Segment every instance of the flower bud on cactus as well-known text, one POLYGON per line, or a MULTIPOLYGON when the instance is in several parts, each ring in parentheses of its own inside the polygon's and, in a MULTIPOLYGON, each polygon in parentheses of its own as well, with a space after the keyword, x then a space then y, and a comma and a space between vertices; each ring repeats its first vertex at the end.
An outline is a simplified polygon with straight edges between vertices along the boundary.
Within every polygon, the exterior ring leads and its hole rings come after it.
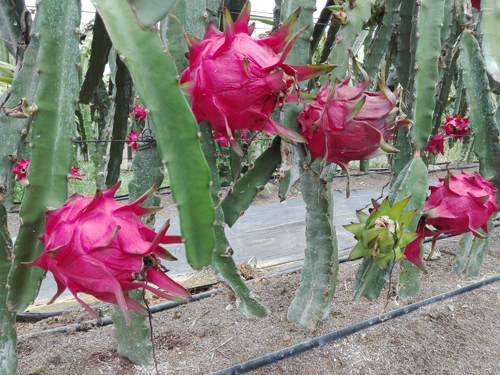
POLYGON ((144 119, 148 116, 147 115, 145 108, 134 105, 136 106, 132 106, 132 111, 129 115, 129 116, 134 115, 137 123, 140 119, 144 119))
POLYGON ((432 249, 439 234, 460 234, 471 232, 477 237, 482 238, 486 237, 477 231, 480 227, 487 234, 487 224, 493 213, 500 211, 495 195, 497 191, 495 185, 476 173, 469 174, 463 172, 457 176, 448 173, 438 185, 429 187, 431 193, 426 200, 424 210, 417 229, 419 237, 406 247, 413 254, 419 254, 422 239, 428 236, 433 236, 432 249), (431 225, 435 230, 426 227, 431 225))
POLYGON ((138 143, 133 141, 135 141, 138 140, 140 136, 140 132, 139 131, 135 131, 131 133, 130 133, 127 138, 128 141, 132 141, 133 142, 128 142, 128 144, 131 148, 132 151, 136 151, 138 148, 138 143))
POLYGON ((265 130, 276 133, 286 140, 292 142, 306 142, 301 136, 270 118, 269 114, 280 104, 292 100, 301 100, 302 95, 290 95, 297 87, 297 82, 317 77, 332 70, 334 66, 326 65, 292 66, 284 62, 295 41, 307 28, 301 30, 294 35, 290 35, 300 13, 300 8, 293 12, 278 31, 261 39, 252 38, 254 23, 249 28, 250 12, 250 5, 248 1, 233 24, 229 10, 224 7, 223 16, 224 33, 220 32, 211 21, 202 40, 190 35, 185 36, 189 51, 186 56, 189 61, 189 67, 182 73, 180 82, 182 90, 192 99, 192 109, 197 121, 208 120, 214 130, 221 133, 223 137, 227 138, 237 153, 242 153, 240 145, 234 138, 233 130, 265 130))
POLYGON ((433 155, 438 155, 438 153, 440 153, 444 155, 444 142, 445 138, 443 136, 441 132, 439 132, 431 138, 429 144, 425 149, 425 151, 430 153, 433 155))
POLYGON ((332 16, 333 22, 337 25, 346 25, 348 21, 348 18, 346 13, 342 8, 337 11, 332 12, 332 16))
POLYGON ((30 162, 30 159, 20 159, 16 164, 12 172, 13 173, 17 175, 16 180, 16 181, 20 181, 23 186, 27 186, 28 184, 26 177, 30 162))
POLYGON ((337 164, 348 173, 348 162, 355 160, 367 160, 387 152, 393 153, 399 151, 385 141, 392 139, 396 130, 408 124, 407 120, 395 121, 398 110, 396 106, 396 93, 391 92, 379 75, 380 92, 364 92, 368 85, 368 76, 364 70, 358 66, 354 56, 350 50, 353 61, 363 75, 363 80, 355 87, 348 87, 351 77, 350 71, 346 79, 334 87, 329 87, 329 79, 323 86, 317 96, 317 101, 306 104, 304 110, 298 117, 298 121, 301 125, 301 133, 308 141, 307 146, 311 154, 311 159, 322 158, 330 162, 337 164))
POLYGON ((450 136, 454 136, 456 140, 462 140, 463 136, 469 134, 468 124, 469 120, 468 118, 464 118, 457 116, 459 115, 455 115, 451 117, 446 116, 446 122, 441 126, 445 132, 446 135, 450 136))
POLYGON ((416 238, 418 234, 406 232, 406 229, 413 219, 416 211, 411 211, 401 216, 401 214, 411 197, 402 200, 391 207, 387 198, 380 204, 373 200, 374 208, 369 215, 359 211, 356 214, 360 223, 354 223, 344 226, 346 230, 354 234, 358 242, 349 255, 350 260, 365 256, 372 256, 374 260, 382 269, 386 269, 389 261, 397 261, 406 258, 402 251, 405 246, 416 238))
POLYGON ((42 255, 30 263, 23 263, 27 266, 37 266, 52 272, 58 286, 57 293, 49 303, 53 302, 67 287, 78 302, 99 320, 99 315, 76 295, 80 292, 87 293, 103 301, 113 303, 118 305, 128 325, 130 321, 129 310, 146 315, 147 310, 140 304, 122 292, 140 288, 144 288, 159 296, 170 300, 183 301, 190 297, 189 293, 181 286, 169 278, 162 269, 160 258, 170 260, 176 259, 159 244, 182 243, 180 236, 169 236, 165 235, 169 225, 168 221, 158 234, 144 225, 138 216, 159 210, 159 206, 146 208, 139 206, 156 190, 155 186, 135 202, 128 205, 116 202, 113 197, 120 184, 102 192, 98 190, 93 198, 75 194, 69 198, 62 207, 46 213, 45 233, 40 238, 45 245, 42 255), (153 284, 164 290, 154 288, 149 284, 153 284))
POLYGON ((79 171, 80 168, 73 166, 71 168, 71 173, 68 179, 72 179, 81 180, 80 176, 81 177, 83 177, 85 176, 84 174, 80 174, 79 171))

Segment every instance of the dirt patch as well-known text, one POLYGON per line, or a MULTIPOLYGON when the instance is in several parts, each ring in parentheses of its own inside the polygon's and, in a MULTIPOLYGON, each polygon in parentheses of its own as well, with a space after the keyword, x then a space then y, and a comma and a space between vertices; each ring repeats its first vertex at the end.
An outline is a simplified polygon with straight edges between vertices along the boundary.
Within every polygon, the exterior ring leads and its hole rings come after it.
MULTIPOLYGON (((266 318, 246 318, 237 311, 234 295, 230 291, 153 315, 154 341, 160 374, 207 374, 302 342, 418 301, 500 273, 500 230, 496 229, 491 235, 489 248, 479 277, 463 279, 451 272, 451 265, 459 237, 438 241, 443 257, 439 260, 427 263, 428 273, 421 277, 422 286, 418 297, 403 302, 395 296, 395 285, 387 285, 379 301, 371 302, 365 299, 354 303, 352 285, 360 261, 341 263, 337 289, 329 316, 316 332, 310 333, 286 320, 287 310, 300 283, 300 274, 290 274, 256 281, 248 286, 270 312, 266 318)), ((468 293, 422 308, 415 312, 386 322, 321 347, 250 372, 252 374, 500 374, 500 283, 495 283, 468 293)), ((46 335, 19 340, 19 374, 114 374, 119 375, 154 374, 153 370, 134 365, 116 353, 116 342, 113 337, 113 326, 106 326, 82 332, 46 335)), ((49 324, 41 322, 19 324, 19 335, 48 328, 49 324)), ((91 318, 87 313, 73 312, 59 318, 65 324, 91 318)), ((50 327, 60 322, 53 321, 50 327)))

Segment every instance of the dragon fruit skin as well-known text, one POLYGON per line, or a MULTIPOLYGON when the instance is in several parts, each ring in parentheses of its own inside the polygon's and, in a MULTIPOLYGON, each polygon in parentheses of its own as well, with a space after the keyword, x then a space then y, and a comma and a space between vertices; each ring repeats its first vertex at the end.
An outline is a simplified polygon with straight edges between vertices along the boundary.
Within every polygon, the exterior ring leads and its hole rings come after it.
POLYGON ((416 231, 419 235, 416 240, 406 246, 405 257, 424 270, 426 269, 420 257, 421 243, 425 237, 433 236, 432 249, 439 234, 460 234, 471 232, 477 237, 483 238, 485 237, 476 230, 480 228, 487 234, 487 224, 493 213, 500 211, 495 195, 497 191, 495 185, 485 179, 477 173, 469 174, 463 172, 456 176, 449 173, 442 179, 438 185, 429 187, 431 192, 426 200, 423 213, 416 231), (428 226, 432 226, 437 230, 431 230, 428 226))
POLYGON ((159 244, 182 243, 180 236, 167 236, 168 222, 157 234, 142 223, 138 216, 151 212, 158 211, 158 207, 146 208, 139 206, 156 190, 155 186, 135 202, 127 205, 114 201, 113 197, 120 183, 103 192, 98 190, 93 198, 75 194, 69 198, 62 207, 46 213, 45 233, 40 238, 45 245, 42 255, 30 263, 23 263, 27 266, 37 266, 52 272, 58 286, 57 293, 49 303, 53 302, 67 287, 80 304, 99 320, 98 314, 78 297, 77 293, 82 292, 92 295, 100 300, 118 305, 128 325, 130 321, 129 310, 145 314, 148 310, 122 292, 144 287, 159 296, 170 300, 183 301, 190 297, 189 293, 181 286, 169 278, 160 268, 160 258, 171 260, 176 259, 159 244), (154 288, 144 282, 156 285, 164 290, 154 288))
POLYGON ((219 31, 213 23, 209 24, 204 37, 200 40, 190 35, 185 35, 189 51, 186 56, 189 61, 189 67, 182 73, 180 81, 182 90, 192 99, 192 109, 197 121, 207 120, 211 123, 212 129, 218 132, 229 141, 236 151, 240 149, 233 135, 234 130, 270 131, 293 143, 306 141, 298 134, 269 118, 269 113, 286 100, 300 100, 298 94, 290 95, 297 86, 297 82, 317 77, 332 70, 335 66, 325 65, 293 66, 283 62, 296 40, 307 28, 291 36, 290 35, 300 12, 300 8, 289 17, 278 31, 262 39, 251 38, 254 26, 247 26, 250 19, 250 4, 248 1, 241 12, 237 21, 233 23, 228 9, 224 8, 223 18, 224 32, 219 31))
POLYGON ((469 120, 468 118, 462 118, 457 115, 451 116, 453 117, 446 116, 446 121, 441 127, 445 132, 446 136, 454 136, 456 140, 462 141, 463 135, 469 134, 468 124, 469 120))
POLYGON ((481 0, 471 0, 472 6, 472 7, 477 9, 480 10, 481 10, 481 0))
POLYGON ((21 181, 21 182, 25 187, 27 184, 26 175, 29 167, 30 161, 30 159, 19 159, 14 168, 12 172, 12 173, 16 174, 16 181, 21 181))
POLYGON ((486 180, 477 173, 469 174, 464 172, 456 176, 449 173, 440 182, 437 186, 432 186, 429 188, 431 192, 426 201, 423 214, 425 218, 425 224, 434 226, 438 230, 438 234, 461 234, 471 231, 476 237, 484 237, 476 231, 479 227, 487 233, 487 223, 494 212, 500 211, 495 196, 497 190, 494 184, 486 180))
POLYGON ((364 92, 368 84, 368 76, 365 71, 358 66, 363 76, 363 80, 356 87, 348 87, 351 77, 350 71, 348 77, 334 88, 330 87, 328 80, 321 88, 317 96, 317 101, 306 104, 303 111, 298 117, 298 121, 301 125, 301 133, 308 141, 307 146, 311 154, 311 159, 322 158, 330 162, 338 164, 341 168, 348 172, 347 164, 353 160, 366 160, 387 152, 395 152, 399 151, 385 141, 392 139, 396 130, 408 124, 410 121, 404 120, 394 122, 398 110, 396 106, 396 93, 391 92, 379 76, 380 92, 364 92))
POLYGON ((443 133, 439 132, 431 138, 429 144, 425 149, 425 151, 430 153, 433 155, 437 155, 440 153, 444 155, 444 146, 445 136, 444 138, 442 134, 443 133))

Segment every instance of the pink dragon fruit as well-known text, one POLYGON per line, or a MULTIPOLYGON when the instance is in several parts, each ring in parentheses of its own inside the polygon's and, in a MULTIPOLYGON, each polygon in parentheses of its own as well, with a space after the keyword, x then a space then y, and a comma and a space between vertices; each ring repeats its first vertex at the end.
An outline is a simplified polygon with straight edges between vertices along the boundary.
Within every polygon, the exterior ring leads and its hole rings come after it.
POLYGON ((74 179, 81 180, 80 176, 81 177, 83 177, 85 176, 84 174, 80 174, 79 171, 80 168, 73 166, 71 168, 71 173, 68 179, 74 179))
POLYGON ((472 6, 472 7, 477 9, 480 10, 481 10, 481 0, 471 0, 472 6))
POLYGON ((132 111, 129 115, 129 116, 134 115, 136 120, 136 122, 147 117, 147 114, 145 108, 144 108, 136 105, 132 107, 132 111))
POLYGON ((419 267, 424 267, 419 257, 421 242, 427 236, 433 236, 432 248, 440 234, 462 234, 471 231, 476 237, 485 238, 482 234, 477 231, 480 227, 487 234, 487 224, 493 213, 500 211, 496 198, 497 189, 493 183, 485 179, 476 173, 468 174, 463 172, 457 176, 448 173, 438 185, 429 187, 431 193, 426 200, 424 210, 417 229, 419 237, 407 246, 405 253, 407 259, 418 256, 419 267), (426 226, 432 226, 437 230, 432 230, 426 226))
POLYGON ((335 87, 329 87, 329 79, 322 87, 317 96, 317 101, 305 105, 304 110, 298 117, 298 121, 301 125, 301 133, 308 141, 307 146, 311 154, 311 159, 322 158, 330 162, 337 164, 349 174, 348 163, 354 160, 366 160, 387 152, 399 152, 396 148, 385 141, 392 139, 396 130, 408 124, 408 120, 402 120, 395 122, 398 111, 396 104, 397 93, 392 93, 385 84, 379 75, 379 82, 380 92, 364 92, 369 83, 368 76, 364 70, 359 67, 351 51, 350 52, 353 62, 361 72, 364 79, 355 87, 348 87, 351 77, 350 70, 347 78, 335 87))
POLYGON ((227 140, 223 135, 219 133, 215 133, 214 136, 214 140, 216 140, 221 147, 228 147, 229 145, 229 144, 227 140))
POLYGON ((17 175, 16 180, 16 181, 20 181, 23 186, 27 186, 28 184, 28 180, 27 182, 26 175, 29 167, 30 161, 30 159, 19 159, 14 168, 12 172, 13 173, 17 175))
POLYGON ((237 153, 242 154, 241 147, 233 135, 234 130, 264 130, 276 133, 286 140, 292 142, 305 142, 302 137, 268 117, 270 112, 286 101, 303 100, 305 95, 292 92, 297 88, 297 82, 317 77, 332 70, 335 66, 325 65, 293 66, 283 63, 296 40, 307 28, 302 30, 291 36, 289 35, 295 24, 300 12, 300 8, 291 14, 279 30, 263 39, 257 39, 250 36, 254 29, 254 24, 247 26, 250 19, 250 3, 247 2, 241 12, 234 25, 228 9, 224 8, 223 19, 224 33, 220 32, 213 23, 209 24, 204 37, 200 40, 190 35, 185 36, 189 51, 186 56, 189 61, 189 67, 182 73, 180 81, 182 90, 192 99, 192 109, 197 121, 207 120, 211 123, 212 129, 226 137, 237 153))
POLYGON ((464 118, 457 116, 459 115, 455 115, 451 117, 446 116, 446 121, 441 127, 445 132, 446 136, 454 136, 458 140, 462 141, 463 135, 469 134, 468 124, 469 120, 468 118, 464 118))
POLYGON ((139 206, 156 190, 155 186, 135 202, 128 205, 116 202, 113 198, 121 183, 103 192, 97 190, 94 197, 84 197, 76 193, 69 198, 62 207, 46 213, 45 233, 40 238, 45 245, 42 255, 30 263, 25 263, 26 266, 38 266, 53 273, 58 286, 57 293, 49 303, 53 302, 67 287, 78 302, 99 320, 99 315, 78 297, 77 293, 82 292, 92 295, 100 300, 118 305, 128 325, 130 321, 129 310, 139 313, 148 313, 144 307, 123 293, 138 288, 144 288, 159 296, 170 300, 183 301, 190 297, 189 293, 181 286, 169 278, 162 269, 160 259, 175 260, 173 256, 159 244, 182 243, 181 237, 165 235, 169 225, 168 221, 157 234, 142 223, 138 216, 159 210, 159 206, 146 208, 139 206), (165 291, 154 288, 148 284, 154 284, 165 291))
POLYGON ((442 134, 443 133, 439 132, 431 138, 429 144, 425 149, 425 151, 431 153, 432 155, 436 155, 440 153, 444 155, 444 146, 445 136, 444 138, 442 134))
POLYGON ((133 142, 128 142, 129 146, 131 147, 132 151, 136 151, 138 148, 138 143, 133 141, 135 141, 138 140, 140 136, 140 132, 139 131, 135 131, 131 133, 130 133, 127 138, 128 141, 132 141, 133 142))

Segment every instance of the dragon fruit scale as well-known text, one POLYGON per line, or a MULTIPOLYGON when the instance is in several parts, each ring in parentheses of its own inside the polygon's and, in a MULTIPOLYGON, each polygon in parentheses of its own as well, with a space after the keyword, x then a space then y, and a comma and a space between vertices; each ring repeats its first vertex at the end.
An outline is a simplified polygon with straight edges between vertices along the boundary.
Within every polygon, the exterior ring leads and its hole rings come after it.
POLYGON ((311 159, 322 158, 327 161, 337 164, 349 174, 348 163, 354 160, 368 160, 385 152, 394 153, 399 151, 385 141, 392 139, 396 130, 408 124, 408 120, 395 121, 398 111, 397 104, 397 92, 391 92, 380 75, 379 78, 380 92, 364 92, 369 83, 367 74, 357 63, 351 50, 350 52, 353 62, 363 76, 362 81, 355 87, 348 87, 351 77, 350 70, 346 79, 334 87, 330 87, 328 79, 318 93, 316 101, 306 104, 303 111, 298 117, 298 121, 301 125, 301 133, 308 141, 307 146, 311 154, 311 159))
POLYGON ((423 212, 417 230, 419 237, 406 247, 413 254, 420 254, 421 242, 425 237, 433 236, 432 246, 433 250, 438 236, 442 234, 460 234, 471 232, 477 237, 484 238, 482 234, 477 231, 480 227, 486 234, 488 221, 494 213, 500 211, 496 198, 497 189, 493 183, 485 179, 477 173, 469 174, 462 172, 459 176, 449 173, 435 186, 430 187, 430 194, 426 200, 423 212))
POLYGON ((303 66, 293 66, 284 63, 286 57, 297 39, 308 27, 301 30, 294 35, 290 35, 300 13, 300 8, 293 12, 280 28, 274 33, 261 39, 251 37, 255 24, 248 26, 250 19, 250 3, 246 2, 236 22, 233 23, 228 9, 224 8, 223 19, 224 32, 219 31, 211 21, 202 40, 190 35, 185 35, 189 51, 186 55, 189 61, 189 67, 182 73, 180 81, 183 92, 191 97, 192 109, 197 121, 207 120, 211 123, 212 129, 228 139, 237 153, 242 149, 233 135, 233 131, 238 130, 270 131, 279 135, 285 140, 293 143, 306 141, 300 135, 271 119, 269 115, 278 105, 288 101, 298 101, 311 96, 293 91, 298 87, 297 82, 317 77, 331 71, 335 66, 323 64, 303 66))
POLYGON ((23 263, 27 266, 36 266, 52 272, 58 286, 57 293, 49 303, 53 302, 67 287, 80 304, 99 320, 99 315, 76 295, 80 292, 87 293, 103 301, 117 304, 126 322, 130 323, 129 310, 146 315, 147 310, 139 303, 123 293, 138 288, 144 288, 159 296, 170 300, 183 301, 189 298, 190 294, 181 286, 169 278, 163 271, 160 259, 171 260, 176 259, 159 244, 182 243, 181 237, 166 235, 169 224, 168 220, 158 234, 144 225, 138 216, 159 210, 159 207, 143 207, 139 206, 156 190, 155 186, 136 201, 130 204, 123 204, 115 201, 113 197, 120 183, 103 192, 97 190, 94 197, 84 197, 76 193, 68 199, 62 207, 46 213, 45 233, 40 238, 45 245, 42 255, 30 263, 23 263), (162 289, 153 288, 150 284, 155 285, 162 289))

